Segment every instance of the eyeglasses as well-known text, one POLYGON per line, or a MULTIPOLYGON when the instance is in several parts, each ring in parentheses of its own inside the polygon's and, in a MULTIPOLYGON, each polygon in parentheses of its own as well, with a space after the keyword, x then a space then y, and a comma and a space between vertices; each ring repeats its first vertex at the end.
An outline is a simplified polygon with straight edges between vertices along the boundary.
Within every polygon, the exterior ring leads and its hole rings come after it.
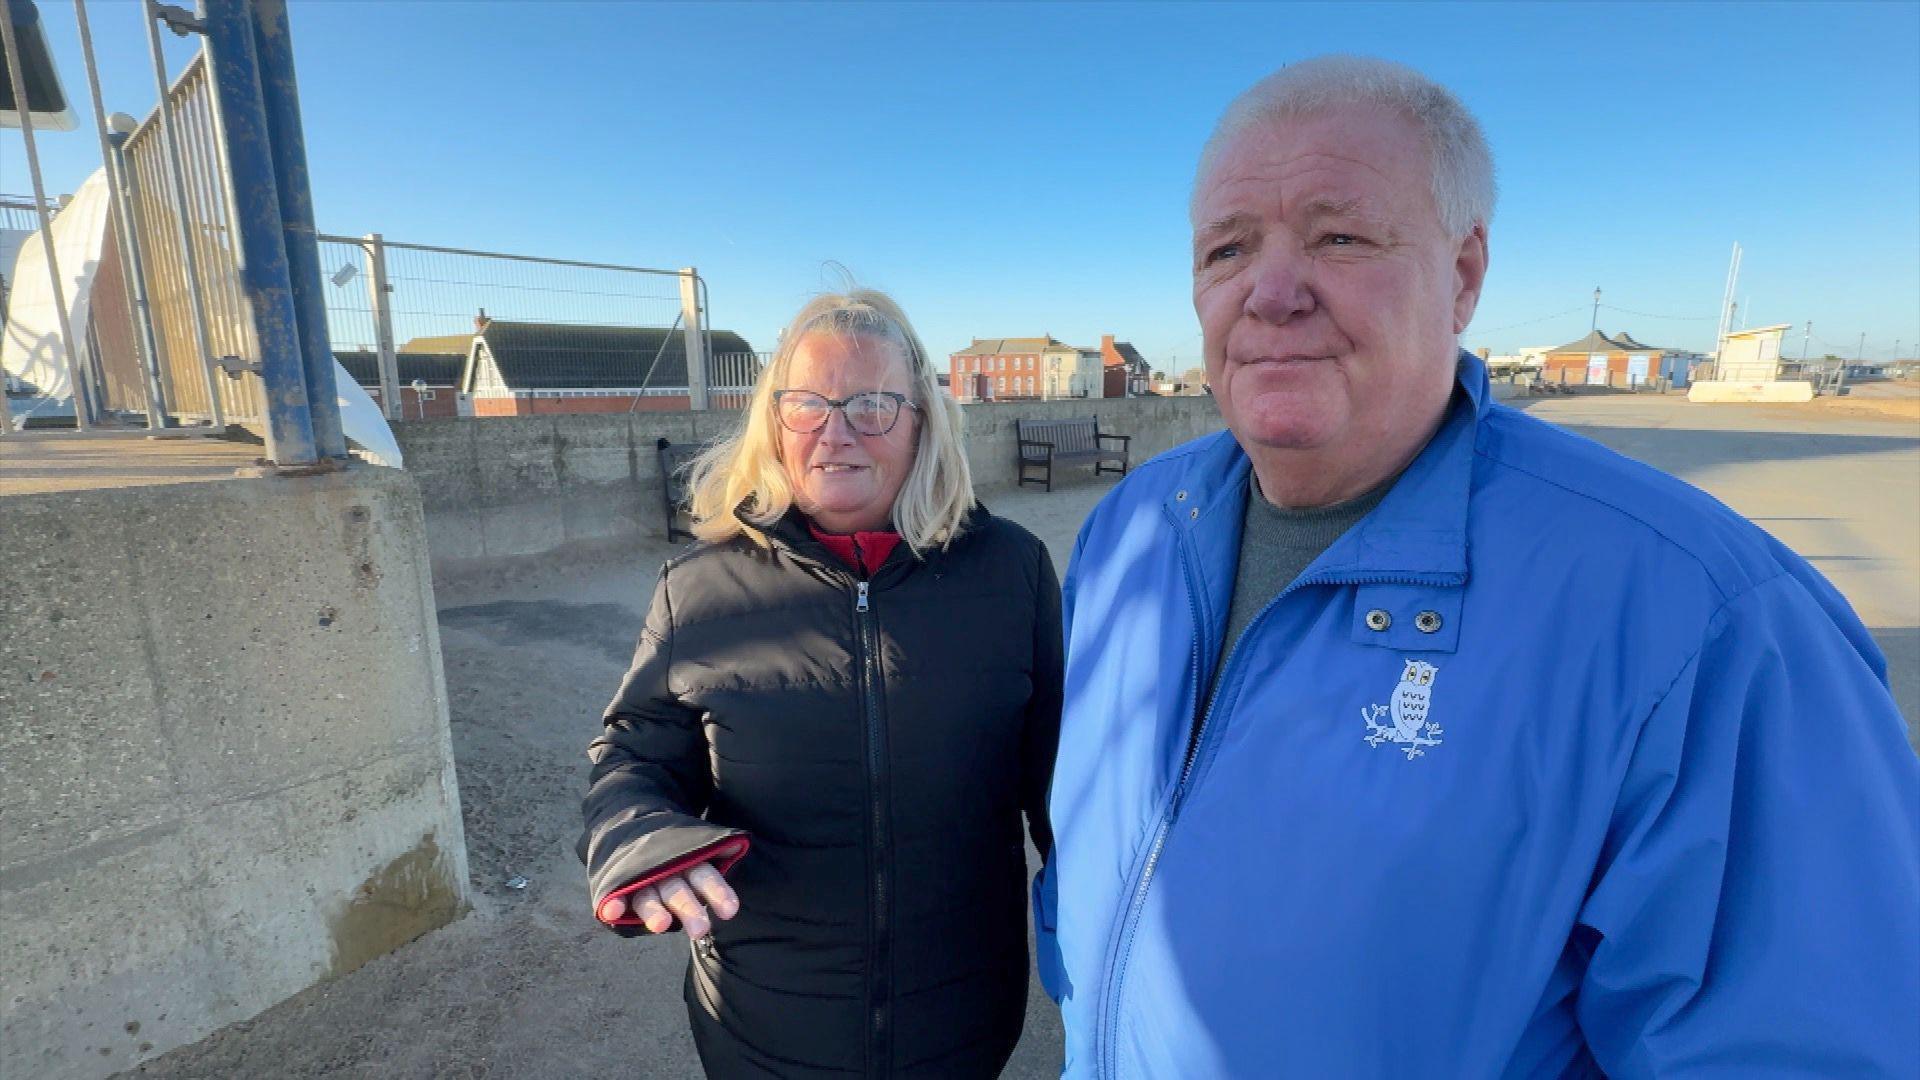
POLYGON ((904 407, 918 411, 921 407, 900 393, 878 391, 858 393, 837 401, 809 391, 799 390, 780 390, 773 395, 775 411, 782 426, 797 434, 813 434, 825 428, 833 410, 840 409, 851 430, 863 436, 880 436, 888 434, 896 425, 904 407))

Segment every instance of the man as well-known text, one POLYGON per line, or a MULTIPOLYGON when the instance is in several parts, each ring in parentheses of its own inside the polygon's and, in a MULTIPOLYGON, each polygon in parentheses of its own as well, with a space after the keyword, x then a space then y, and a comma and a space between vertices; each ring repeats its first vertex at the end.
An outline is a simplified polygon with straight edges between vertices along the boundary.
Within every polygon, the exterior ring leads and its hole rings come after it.
POLYGON ((1044 982, 1064 1008, 1068 1077, 1920 1076, 1920 770, 1886 685, 1884 659, 1840 595, 1803 560, 1698 490, 1491 402, 1484 367, 1457 349, 1487 272, 1493 167, 1478 125, 1450 94, 1407 69, 1378 61, 1327 57, 1282 70, 1230 107, 1202 157, 1193 196, 1194 293, 1214 395, 1229 431, 1185 445, 1140 468, 1104 500, 1082 530, 1066 584, 1068 705, 1051 797, 1056 853, 1037 891, 1044 982))

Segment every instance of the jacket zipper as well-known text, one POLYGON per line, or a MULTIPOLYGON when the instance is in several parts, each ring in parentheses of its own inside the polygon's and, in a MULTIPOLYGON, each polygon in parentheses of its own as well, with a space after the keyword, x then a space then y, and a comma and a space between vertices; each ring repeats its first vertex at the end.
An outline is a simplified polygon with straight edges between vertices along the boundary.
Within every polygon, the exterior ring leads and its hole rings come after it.
POLYGON ((871 608, 869 580, 856 581, 855 608, 860 653, 858 663, 867 744, 873 862, 870 885, 870 926, 871 944, 868 983, 869 994, 868 1075, 884 1075, 890 1068, 889 1002, 891 994, 888 932, 890 840, 886 810, 888 799, 885 726, 880 702, 877 630, 871 608))
MULTIPOLYGON (((1105 984, 1101 999, 1104 1004, 1096 1045, 1096 1075, 1103 1077, 1118 1077, 1115 1059, 1116 1035, 1120 1009, 1120 994, 1133 937, 1151 878, 1183 793, 1193 756, 1190 752, 1174 792, 1156 826, 1154 835, 1122 916, 1116 925, 1109 952, 1105 984)), ((1194 597, 1195 591, 1185 550, 1182 544, 1182 568, 1193 631, 1190 658, 1190 673, 1196 694, 1201 670, 1200 646, 1203 629, 1194 597)), ((1205 714, 1200 719, 1200 730, 1205 731, 1205 714)))
MULTIPOLYGON (((1165 842, 1189 790, 1189 783, 1200 755, 1219 690, 1227 684, 1238 649, 1231 646, 1192 735, 1178 781, 1155 829, 1154 836, 1129 895, 1129 902, 1115 928, 1102 998, 1104 1008, 1096 1045, 1096 1074, 1102 1077, 1118 1080, 1117 1033, 1126 968, 1145 898, 1165 842)), ((1402 575, 1354 575, 1345 577, 1327 576, 1296 579, 1265 605, 1242 631, 1242 638, 1289 594, 1303 586, 1327 584, 1348 585, 1387 584, 1425 585, 1440 584, 1432 579, 1402 575)), ((1193 628, 1190 668, 1197 702, 1200 673, 1200 646, 1204 630, 1195 598, 1196 593, 1187 546, 1181 543, 1182 570, 1193 628)), ((1180 524, 1170 513, 1166 515, 1178 534, 1180 524)))

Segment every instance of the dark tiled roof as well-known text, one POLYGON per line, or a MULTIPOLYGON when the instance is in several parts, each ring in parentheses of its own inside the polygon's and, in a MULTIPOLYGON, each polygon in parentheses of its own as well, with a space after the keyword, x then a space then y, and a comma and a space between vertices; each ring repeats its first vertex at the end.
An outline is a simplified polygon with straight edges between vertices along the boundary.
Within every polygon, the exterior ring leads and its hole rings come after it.
MULTIPOLYGON (((515 389, 574 389, 615 388, 648 387, 685 387, 688 383, 683 334, 678 329, 530 323, 495 320, 481 334, 506 385, 515 389)), ((710 348, 713 355, 754 352, 750 344, 735 333, 716 330, 710 334, 710 348)))
MULTIPOLYGON (((467 357, 465 353, 429 353, 396 352, 396 365, 400 384, 407 385, 418 379, 433 387, 453 387, 459 383, 467 357)), ((360 386, 371 389, 379 386, 378 355, 370 350, 336 351, 335 356, 360 386)))
POLYGON ((1615 336, 1610 337, 1595 329, 1579 340, 1546 351, 1549 353, 1593 353, 1621 351, 1626 352, 1661 352, 1670 351, 1636 341, 1630 334, 1623 332, 1615 336))
POLYGON ((1114 342, 1114 350, 1128 366, 1135 366, 1145 368, 1151 368, 1134 346, 1125 342, 1114 342))
POLYGON ((1626 348, 1595 329, 1581 339, 1547 350, 1549 353, 1610 352, 1626 348))

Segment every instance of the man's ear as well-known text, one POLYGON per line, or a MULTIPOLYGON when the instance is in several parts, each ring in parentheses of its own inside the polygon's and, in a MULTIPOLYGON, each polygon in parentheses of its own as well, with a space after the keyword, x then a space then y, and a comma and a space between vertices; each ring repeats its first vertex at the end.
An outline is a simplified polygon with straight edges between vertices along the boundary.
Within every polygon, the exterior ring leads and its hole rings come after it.
POLYGON ((1489 259, 1489 252, 1485 225, 1475 225, 1461 241, 1455 255, 1454 266, 1456 281, 1454 304, 1453 332, 1457 335, 1464 332, 1471 321, 1481 295, 1489 259))

